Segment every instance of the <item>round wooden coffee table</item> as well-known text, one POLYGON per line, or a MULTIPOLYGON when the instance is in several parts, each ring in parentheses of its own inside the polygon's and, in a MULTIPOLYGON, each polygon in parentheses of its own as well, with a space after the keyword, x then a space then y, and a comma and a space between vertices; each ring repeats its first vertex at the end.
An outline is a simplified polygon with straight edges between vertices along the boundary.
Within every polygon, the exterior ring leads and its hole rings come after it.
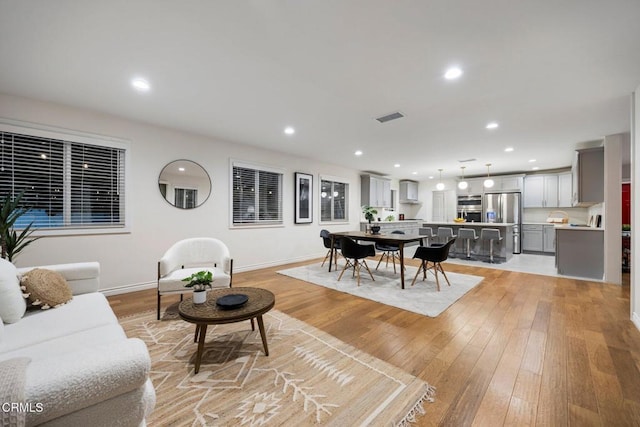
POLYGON ((266 357, 269 355, 265 330, 262 315, 275 306, 275 296, 270 291, 258 288, 243 287, 237 288, 229 288, 209 290, 207 301, 202 304, 194 304, 191 298, 186 299, 180 303, 178 309, 180 317, 187 322, 194 323, 196 327, 194 342, 198 342, 195 365, 195 374, 199 372, 206 334, 207 326, 214 324, 222 324, 238 322, 247 320, 251 321, 252 330, 256 330, 252 319, 257 319, 259 329, 266 357), (222 309, 216 305, 216 299, 229 294, 243 294, 248 296, 248 301, 239 308, 231 309, 222 309))

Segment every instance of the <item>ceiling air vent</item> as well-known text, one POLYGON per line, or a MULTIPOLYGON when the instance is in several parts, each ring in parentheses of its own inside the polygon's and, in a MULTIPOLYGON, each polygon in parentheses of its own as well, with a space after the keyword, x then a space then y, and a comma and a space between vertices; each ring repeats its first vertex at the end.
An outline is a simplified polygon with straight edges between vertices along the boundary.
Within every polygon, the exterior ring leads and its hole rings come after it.
POLYGON ((459 163, 464 163, 476 161, 478 159, 473 158, 469 158, 471 159, 458 160, 459 163))
POLYGON ((390 121, 405 117, 402 113, 398 112, 393 112, 395 113, 388 114, 384 116, 375 119, 381 123, 384 123, 390 121))

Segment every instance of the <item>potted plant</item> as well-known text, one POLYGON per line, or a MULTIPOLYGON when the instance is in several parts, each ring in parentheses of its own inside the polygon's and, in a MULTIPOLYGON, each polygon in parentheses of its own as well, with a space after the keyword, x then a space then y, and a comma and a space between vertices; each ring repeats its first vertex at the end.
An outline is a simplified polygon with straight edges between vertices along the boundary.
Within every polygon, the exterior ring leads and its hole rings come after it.
MULTIPOLYGON (((362 211, 364 215, 365 219, 367 219, 369 224, 368 228, 372 233, 374 229, 375 228, 371 226, 371 222, 375 219, 375 215, 379 212, 374 208, 370 206, 366 205, 362 207, 362 211)), ((380 230, 379 226, 374 226, 377 227, 378 232, 380 230)))
POLYGON ((30 237, 35 230, 32 228, 33 221, 18 233, 14 228, 15 222, 23 215, 28 212, 29 208, 20 204, 24 194, 24 191, 14 196, 7 194, 1 202, 0 211, 0 237, 1 257, 11 262, 18 253, 34 241, 41 237, 30 237))
POLYGON ((193 288, 193 300, 194 304, 201 304, 206 302, 207 297, 206 290, 211 288, 211 284, 213 280, 213 273, 210 271, 199 271, 182 280, 189 283, 183 285, 188 288, 193 288))

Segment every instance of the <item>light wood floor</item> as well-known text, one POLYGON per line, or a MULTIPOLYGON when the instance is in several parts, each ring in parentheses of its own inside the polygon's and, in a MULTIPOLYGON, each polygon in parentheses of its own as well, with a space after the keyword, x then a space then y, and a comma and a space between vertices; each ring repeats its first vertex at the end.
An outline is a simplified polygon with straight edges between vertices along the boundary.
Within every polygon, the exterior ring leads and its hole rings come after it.
MULTIPOLYGON (((243 273, 234 274, 234 285, 262 287, 271 290, 276 296, 276 309, 310 324, 342 340, 425 380, 437 388, 436 403, 425 403, 427 414, 420 419, 419 425, 478 426, 516 425, 565 426, 640 426, 640 333, 629 320, 629 283, 621 286, 473 267, 445 264, 445 270, 484 276, 485 280, 437 318, 430 318, 335 291, 277 274, 277 270, 304 264, 300 263, 243 273)), ((120 316, 156 308, 155 289, 109 297, 113 310, 120 316)), ((165 296, 163 306, 178 300, 165 296)))

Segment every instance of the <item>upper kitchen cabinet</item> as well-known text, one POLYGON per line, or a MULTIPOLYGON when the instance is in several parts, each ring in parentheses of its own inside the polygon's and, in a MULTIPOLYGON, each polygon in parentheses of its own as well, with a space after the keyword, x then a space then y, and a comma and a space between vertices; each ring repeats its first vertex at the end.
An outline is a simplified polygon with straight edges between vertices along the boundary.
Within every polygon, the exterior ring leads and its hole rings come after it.
POLYGON ((523 197, 524 201, 523 206, 525 208, 541 208, 558 207, 558 174, 551 174, 549 175, 532 175, 524 177, 524 192, 523 197))
POLYGON ((483 187, 483 182, 485 178, 470 178, 465 180, 468 184, 466 189, 461 189, 457 188, 456 193, 459 195, 475 195, 482 194, 484 190, 483 187))
POLYGON ((418 182, 407 180, 402 180, 398 183, 400 184, 400 188, 399 203, 405 203, 412 204, 419 203, 418 196, 418 182))
POLYGON ((506 192, 521 192, 523 187, 523 175, 507 175, 503 176, 491 176, 494 181, 494 186, 490 188, 484 188, 484 182, 487 178, 485 177, 464 179, 468 185, 466 189, 462 190, 458 188, 456 191, 458 195, 476 195, 485 193, 506 192))
POLYGON ((383 208, 391 208, 391 181, 385 178, 368 175, 361 175, 361 205, 365 205, 383 208))
POLYGON ((558 174, 558 207, 572 207, 572 172, 567 172, 558 174))
POLYGON ((509 192, 507 191, 518 192, 522 191, 523 187, 523 175, 519 175, 517 176, 500 176, 493 179, 497 184, 493 187, 498 187, 499 190, 509 192))
POLYGON ((572 167, 573 189, 572 202, 572 206, 584 207, 604 202, 604 147, 597 147, 586 149, 576 150, 572 167))

